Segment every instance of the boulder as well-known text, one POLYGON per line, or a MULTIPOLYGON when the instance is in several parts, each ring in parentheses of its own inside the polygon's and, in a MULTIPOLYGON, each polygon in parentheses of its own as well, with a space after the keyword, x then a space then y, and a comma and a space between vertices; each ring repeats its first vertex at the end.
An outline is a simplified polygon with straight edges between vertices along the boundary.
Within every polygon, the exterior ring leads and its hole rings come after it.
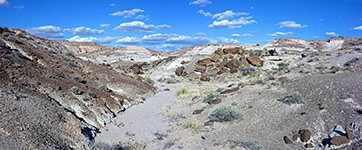
POLYGON ((211 126, 215 123, 212 121, 208 121, 204 123, 204 126, 211 126))
POLYGON ((194 71, 203 73, 204 72, 206 71, 206 66, 196 65, 195 64, 195 68, 194 71))
POLYGON ((236 87, 236 88, 224 90, 225 91, 220 92, 220 94, 226 94, 238 91, 239 89, 239 87, 236 87))
POLYGON ((183 71, 182 76, 183 77, 187 76, 189 74, 185 71, 183 71))
POLYGON ((248 63, 249 63, 254 66, 258 67, 262 67, 263 66, 263 62, 264 61, 260 60, 259 56, 249 56, 247 59, 248 63))
POLYGON ((234 47, 232 48, 224 48, 224 50, 223 50, 225 54, 239 54, 239 53, 241 49, 240 47, 234 47))
POLYGON ((141 68, 137 63, 131 66, 132 72, 133 74, 137 74, 137 75, 142 73, 141 68))
POLYGON ((189 62, 183 61, 180 63, 183 65, 188 63, 189 62))
POLYGON ((331 144, 338 146, 343 145, 341 144, 345 144, 349 142, 348 138, 345 136, 336 136, 332 138, 330 142, 331 142, 331 144))
POLYGON ((345 128, 346 134, 346 136, 348 140, 353 140, 353 137, 348 127, 345 128))
POLYGON ((304 146, 307 148, 314 148, 313 144, 309 143, 304 146))
POLYGON ((292 144, 293 142, 286 136, 283 137, 285 143, 288 144, 292 144))
POLYGON ((234 67, 230 69, 230 73, 232 74, 238 72, 238 69, 235 67, 234 67))
POLYGON ((342 126, 338 125, 336 125, 335 129, 332 131, 334 132, 332 132, 328 135, 330 139, 331 138, 332 138, 336 136, 344 136, 346 132, 343 128, 342 126))
POLYGON ((275 49, 273 50, 269 50, 268 53, 272 56, 277 56, 278 54, 275 49))
POLYGON ((219 48, 214 52, 215 54, 224 55, 224 53, 222 49, 220 48, 219 48))
POLYGON ((221 99, 214 99, 208 102, 209 105, 213 104, 217 104, 221 103, 221 99))
POLYGON ((306 142, 310 140, 311 134, 310 130, 306 129, 304 129, 299 132, 299 133, 301 136, 301 140, 302 142, 306 142))
POLYGON ((249 66, 250 64, 245 57, 241 58, 240 59, 240 60, 244 66, 249 66))
POLYGON ((210 59, 212 62, 216 62, 220 57, 220 55, 215 53, 211 55, 213 56, 210 57, 210 59))
POLYGON ((195 111, 191 114, 195 115, 200 114, 205 110, 203 109, 199 109, 197 110, 193 110, 195 111))
POLYGON ((204 66, 212 66, 212 63, 210 59, 208 58, 203 59, 200 60, 195 64, 199 65, 204 66))
POLYGON ((177 68, 175 72, 176 75, 178 76, 182 76, 183 73, 185 69, 186 68, 182 66, 182 67, 177 68))
POLYGON ((301 135, 299 134, 295 134, 292 138, 293 141, 298 141, 296 140, 300 139, 301 135))
POLYGON ((201 75, 200 80, 201 81, 210 81, 210 77, 209 77, 205 75, 201 75))

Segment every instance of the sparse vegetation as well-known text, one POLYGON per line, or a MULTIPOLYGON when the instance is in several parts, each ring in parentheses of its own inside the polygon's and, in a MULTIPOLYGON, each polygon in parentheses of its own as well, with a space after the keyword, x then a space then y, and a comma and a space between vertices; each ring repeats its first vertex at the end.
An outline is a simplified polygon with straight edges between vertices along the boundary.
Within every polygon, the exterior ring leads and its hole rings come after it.
POLYGON ((70 88, 70 91, 75 94, 78 95, 82 95, 84 92, 78 87, 74 86, 70 88))
POLYGON ((177 91, 177 96, 182 95, 180 94, 184 95, 188 93, 188 90, 185 88, 181 88, 181 89, 177 91))
POLYGON ((263 148, 260 146, 258 146, 258 142, 256 141, 247 141, 245 142, 241 142, 241 147, 243 147, 247 149, 255 150, 259 150, 263 148))
POLYGON ((174 139, 170 139, 172 140, 168 140, 165 144, 163 148, 166 149, 170 148, 174 145, 175 145, 176 140, 174 139))
POLYGON ((202 102, 207 103, 212 100, 216 98, 220 98, 220 95, 218 94, 211 93, 207 94, 207 95, 202 101, 202 102))
POLYGON ((155 135, 157 140, 162 140, 169 135, 166 134, 161 132, 162 131, 158 131, 155 133, 153 134, 155 135))
POLYGON ((342 100, 346 99, 351 98, 353 95, 349 93, 345 93, 341 95, 340 98, 340 99, 344 99, 342 100))
POLYGON ((242 119, 242 114, 239 112, 231 108, 227 107, 220 107, 222 108, 217 108, 217 109, 213 111, 209 117, 210 121, 223 122, 232 121, 236 119, 242 119))
POLYGON ((56 77, 50 74, 49 74, 45 76, 48 78, 51 79, 56 79, 56 77))
POLYGON ((105 92, 112 92, 112 90, 107 87, 106 84, 103 84, 97 88, 105 92))
POLYGON ((195 118, 193 116, 192 118, 188 120, 185 124, 185 128, 190 128, 196 131, 202 127, 201 123, 195 118))
POLYGON ((126 142, 124 142, 116 143, 114 147, 115 150, 134 150, 145 149, 147 145, 146 142, 142 141, 138 142, 131 141, 133 142, 128 141, 126 142))
POLYGON ((95 94, 91 91, 88 90, 87 93, 90 97, 95 98, 97 98, 96 94, 95 94))
POLYGON ((82 77, 76 76, 72 78, 74 79, 72 80, 74 80, 80 83, 85 84, 86 84, 86 81, 81 78, 82 77))
POLYGON ((302 96, 298 93, 300 92, 296 92, 292 94, 282 98, 280 98, 277 100, 281 102, 289 105, 294 104, 303 104, 305 103, 302 96))

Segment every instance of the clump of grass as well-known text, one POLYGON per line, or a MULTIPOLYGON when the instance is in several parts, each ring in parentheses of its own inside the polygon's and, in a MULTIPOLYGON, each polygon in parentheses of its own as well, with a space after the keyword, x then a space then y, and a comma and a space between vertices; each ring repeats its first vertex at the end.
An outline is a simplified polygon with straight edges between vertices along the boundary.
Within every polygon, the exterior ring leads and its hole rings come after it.
POLYGON ((243 148, 254 150, 259 150, 263 148, 260 146, 258 146, 258 142, 256 141, 247 141, 245 142, 241 142, 240 146, 245 147, 243 148))
POLYGON ((341 95, 340 98, 340 99, 344 99, 342 100, 346 99, 351 98, 353 95, 349 93, 345 93, 341 95))
POLYGON ((177 91, 177 96, 182 95, 180 94, 184 95, 188 93, 188 90, 185 88, 180 88, 182 89, 177 91))
POLYGON ((210 121, 221 122, 234 121, 232 120, 238 119, 242 119, 242 114, 239 112, 231 108, 227 107, 222 107, 214 110, 209 117, 210 121))
POLYGON ((153 134, 155 135, 157 140, 162 140, 169 135, 166 134, 161 132, 162 131, 158 131, 155 133, 153 134))
POLYGON ((105 92, 112 92, 112 90, 107 87, 106 84, 103 84, 97 88, 105 92))
POLYGON ((172 140, 168 140, 165 144, 163 148, 166 149, 167 149, 173 146, 174 145, 175 145, 176 140, 174 139, 170 139, 172 140))
POLYGON ((82 77, 76 76, 72 78, 74 79, 72 80, 74 80, 80 83, 85 84, 86 84, 86 81, 81 78, 82 77))
POLYGON ((115 148, 113 149, 118 150, 134 150, 145 149, 147 145, 146 142, 143 141, 139 142, 131 142, 127 141, 127 142, 116 143, 115 148))
POLYGON ((82 95, 84 92, 79 88, 75 86, 74 86, 69 89, 72 93, 73 93, 77 95, 82 95))
POLYGON ((286 97, 280 98, 277 100, 281 102, 289 105, 294 104, 303 104, 305 103, 302 96, 298 93, 300 92, 296 92, 291 95, 286 96, 286 97))
POLYGON ((50 74, 49 74, 45 76, 48 78, 51 79, 56 79, 56 77, 50 74))
POLYGON ((221 96, 219 94, 209 93, 203 100, 202 102, 207 103, 212 100, 216 98, 219 98, 221 96))
POLYGON ((179 81, 174 78, 168 78, 166 81, 167 84, 175 84, 179 82, 179 81))
POLYGON ((192 118, 188 120, 185 124, 185 128, 190 128, 195 130, 196 131, 202 127, 202 125, 196 118, 192 118))
POLYGON ((233 106, 237 106, 237 103, 236 102, 232 102, 231 105, 233 106))
POLYGON ((87 91, 87 93, 90 97, 94 98, 98 98, 96 97, 98 96, 91 91, 87 91))

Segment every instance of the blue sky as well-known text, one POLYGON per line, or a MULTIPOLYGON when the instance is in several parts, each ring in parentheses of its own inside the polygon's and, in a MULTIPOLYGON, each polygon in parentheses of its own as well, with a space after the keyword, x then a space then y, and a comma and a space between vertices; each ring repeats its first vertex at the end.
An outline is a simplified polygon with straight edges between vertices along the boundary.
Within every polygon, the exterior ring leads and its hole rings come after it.
POLYGON ((242 44, 265 44, 277 38, 286 38, 293 37, 307 40, 324 39, 335 36, 356 37, 362 37, 362 0, 356 0, 152 0, 100 0, 96 1, 82 0, 38 0, 34 1, 24 0, 0 0, 0 26, 5 26, 9 28, 20 28, 40 37, 62 40, 93 42, 104 45, 119 46, 139 45, 151 49, 168 52, 186 46, 203 45, 217 43, 242 44))

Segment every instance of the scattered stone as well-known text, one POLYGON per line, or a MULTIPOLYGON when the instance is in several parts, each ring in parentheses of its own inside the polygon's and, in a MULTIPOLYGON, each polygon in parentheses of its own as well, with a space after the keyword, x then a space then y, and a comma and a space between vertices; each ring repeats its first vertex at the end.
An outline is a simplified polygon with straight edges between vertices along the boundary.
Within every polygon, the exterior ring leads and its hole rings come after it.
POLYGON ((336 136, 332 138, 330 142, 332 142, 330 143, 337 146, 341 146, 340 145, 348 143, 349 141, 346 136, 336 136))
POLYGON ((183 77, 187 76, 189 74, 185 71, 183 71, 182 76, 183 77))
POLYGON ((286 136, 283 137, 285 143, 288 144, 292 144, 293 142, 286 136))
POLYGON ((263 62, 264 61, 260 60, 259 56, 251 56, 247 58, 248 63, 249 63, 254 66, 258 67, 262 67, 263 66, 263 62))
POLYGON ((208 121, 204 123, 204 126, 213 126, 214 122, 212 121, 208 121))
POLYGON ((273 50, 269 50, 268 53, 272 56, 277 56, 278 54, 276 50, 275 49, 273 50))
POLYGON ((331 138, 332 138, 336 136, 344 136, 346 132, 343 128, 342 126, 338 125, 336 125, 335 129, 332 131, 334 132, 332 132, 328 135, 330 139, 331 138))
POLYGON ((209 105, 213 104, 217 104, 221 103, 221 99, 214 99, 208 102, 209 105))
POLYGON ((194 71, 203 73, 204 72, 206 71, 206 66, 196 65, 195 64, 195 68, 194 71))
POLYGON ((302 142, 306 142, 310 140, 311 134, 310 130, 306 129, 302 129, 304 130, 300 130, 299 133, 301 136, 302 137, 300 137, 302 142))
POLYGON ((191 114, 195 115, 200 114, 205 110, 203 109, 199 109, 197 110, 193 110, 195 111, 191 114))
POLYGON ((249 66, 250 64, 245 57, 239 59, 241 60, 241 61, 244 66, 249 66))
POLYGON ((220 57, 220 55, 215 53, 211 55, 213 56, 210 57, 210 59, 212 62, 216 62, 220 57))
POLYGON ((168 88, 166 88, 162 91, 170 91, 170 89, 168 88))
POLYGON ((137 74, 137 75, 142 73, 141 68, 137 63, 131 66, 132 72, 133 74, 137 74))
POLYGON ((182 61, 181 64, 183 65, 189 63, 186 61, 182 61))
POLYGON ((182 66, 182 67, 177 68, 175 72, 176 75, 178 76, 182 76, 183 73, 185 69, 186 68, 182 66))
POLYGON ((211 60, 208 58, 203 59, 199 60, 196 64, 198 65, 205 66, 211 66, 212 64, 211 60))
POLYGON ((239 47, 235 47, 231 48, 224 48, 224 53, 227 54, 239 54, 241 50, 241 48, 239 47))
POLYGON ((292 138, 293 141, 298 141, 296 140, 300 139, 301 135, 299 134, 295 134, 292 138))
POLYGON ((210 77, 209 77, 205 75, 201 75, 200 80, 201 81, 210 81, 210 77))
POLYGON ((238 91, 239 89, 239 87, 236 87, 236 88, 224 90, 225 91, 220 92, 220 94, 226 94, 238 91))
POLYGON ((301 54, 302 59, 303 58, 308 56, 305 54, 301 54))
POLYGON ((309 143, 304 146, 307 148, 314 148, 313 144, 309 143))
POLYGON ((353 140, 353 137, 348 127, 345 128, 346 134, 346 136, 348 140, 353 140))

